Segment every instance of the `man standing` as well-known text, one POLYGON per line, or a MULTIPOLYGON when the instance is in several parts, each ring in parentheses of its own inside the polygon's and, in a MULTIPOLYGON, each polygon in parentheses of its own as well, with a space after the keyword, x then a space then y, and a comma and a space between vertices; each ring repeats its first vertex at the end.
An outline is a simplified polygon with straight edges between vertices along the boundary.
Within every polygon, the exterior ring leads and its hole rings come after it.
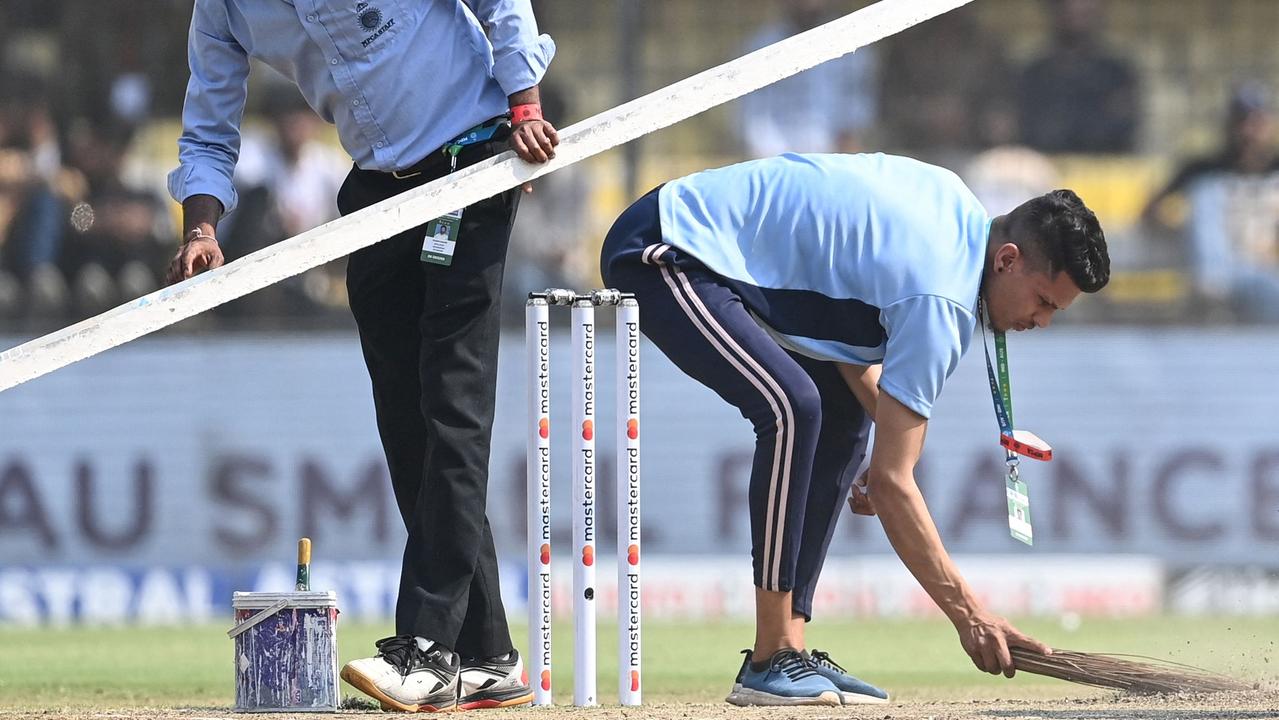
POLYGON ((636 294, 644 312, 645 333, 679 368, 739 409, 757 433, 749 496, 756 606, 756 637, 727 701, 743 706, 885 702, 888 694, 845 673, 826 653, 805 650, 804 623, 811 618, 814 591, 842 505, 865 453, 870 422, 878 428, 868 474, 868 498, 898 556, 955 626, 965 651, 981 670, 1014 674, 1009 647, 1050 650, 984 609, 948 555, 913 477, 933 404, 983 320, 996 332, 1044 327, 1083 291, 1096 292, 1109 281, 1109 261, 1104 236, 1094 215, 1072 191, 1058 189, 992 220, 957 175, 908 158, 880 155, 786 155, 698 173, 668 183, 639 200, 620 216, 604 242, 601 265, 607 285, 636 294))
MULTIPOLYGON (((389 708, 407 711, 506 706, 529 702, 532 696, 508 630, 499 591, 497 560, 485 508, 499 331, 499 289, 519 192, 513 189, 352 254, 346 271, 349 297, 371 379, 378 424, 397 503, 408 532, 396 613, 396 635, 377 642, 377 656, 348 663, 342 677, 389 708), (451 226, 447 242, 436 242, 433 225, 441 220, 451 226)), ((436 2, 311 0, 196 0, 189 41, 190 80, 184 110, 179 167, 168 177, 171 194, 184 205, 184 243, 170 267, 170 280, 179 280, 224 262, 215 237, 216 222, 237 202, 231 179, 237 157, 250 57, 261 60, 293 81, 314 111, 333 124, 355 164, 337 197, 339 211, 348 214, 491 156, 510 146, 527 162, 547 162, 558 142, 554 127, 542 120, 537 87, 556 49, 549 36, 539 36, 528 0, 442 0, 436 2)))

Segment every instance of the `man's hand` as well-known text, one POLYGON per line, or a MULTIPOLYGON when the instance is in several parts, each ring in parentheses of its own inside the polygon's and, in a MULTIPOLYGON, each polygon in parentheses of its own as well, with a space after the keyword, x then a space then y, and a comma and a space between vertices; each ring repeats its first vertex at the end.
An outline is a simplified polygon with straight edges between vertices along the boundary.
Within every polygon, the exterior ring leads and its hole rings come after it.
POLYGON ((1016 673, 1009 647, 1020 647, 1042 654, 1051 654, 1050 647, 1022 633, 1001 617, 980 610, 964 620, 957 620, 955 624, 963 648, 978 669, 993 674, 1001 673, 1010 678, 1016 673))
POLYGON ((869 473, 869 490, 885 533, 899 557, 929 595, 956 627, 963 647, 976 666, 984 671, 1012 676, 1016 670, 1008 647, 1020 647, 1041 653, 1051 652, 1048 647, 1020 633, 1005 620, 987 613, 947 553, 913 475, 926 434, 927 420, 902 404, 887 392, 878 397, 876 419, 876 436, 869 473))
POLYGON ((876 514, 874 505, 870 497, 868 483, 869 469, 861 474, 855 481, 849 493, 848 503, 853 513, 861 515, 872 516, 876 514))
POLYGON ((210 235, 195 237, 188 235, 188 239, 181 247, 171 262, 166 273, 166 284, 170 285, 189 278, 198 273, 221 266, 225 262, 217 240, 210 235))
POLYGON ((200 272, 221 266, 225 261, 215 236, 215 226, 224 209, 220 201, 211 195, 195 194, 182 201, 184 237, 182 245, 169 265, 166 274, 166 284, 170 285, 189 278, 200 272))
POLYGON ((511 147, 522 160, 533 163, 544 163, 555 156, 554 148, 559 144, 558 134, 550 122, 543 120, 529 120, 515 126, 509 141, 511 147))

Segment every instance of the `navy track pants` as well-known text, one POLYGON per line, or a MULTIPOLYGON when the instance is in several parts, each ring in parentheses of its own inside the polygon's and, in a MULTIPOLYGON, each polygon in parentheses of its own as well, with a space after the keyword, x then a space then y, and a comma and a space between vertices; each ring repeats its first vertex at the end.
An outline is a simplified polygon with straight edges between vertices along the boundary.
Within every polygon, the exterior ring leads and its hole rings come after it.
POLYGON ((783 348, 755 322, 735 286, 680 250, 663 242, 656 189, 643 197, 622 214, 607 235, 602 252, 601 271, 607 286, 635 294, 640 304, 642 332, 684 373, 716 392, 752 423, 756 438, 749 490, 754 581, 757 587, 771 591, 793 591, 794 611, 810 620, 815 589, 843 503, 865 454, 871 421, 832 363, 805 357, 783 348))

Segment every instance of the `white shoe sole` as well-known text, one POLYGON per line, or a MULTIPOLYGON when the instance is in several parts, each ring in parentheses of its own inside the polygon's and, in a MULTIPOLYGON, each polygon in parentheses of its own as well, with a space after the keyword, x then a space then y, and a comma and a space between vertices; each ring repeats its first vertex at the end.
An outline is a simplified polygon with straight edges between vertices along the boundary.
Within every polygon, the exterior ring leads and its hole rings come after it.
POLYGON ((840 695, 834 691, 824 691, 816 696, 801 696, 795 697, 776 695, 739 686, 735 686, 733 690, 726 699, 728 703, 738 706, 838 706, 842 705, 840 695))
POLYGON ((452 711, 456 709, 457 702, 455 694, 448 702, 436 704, 425 702, 418 704, 409 704, 403 703, 389 696, 378 687, 373 680, 367 677, 357 669, 348 664, 342 668, 340 675, 343 680, 360 691, 372 698, 379 701, 383 710, 397 710, 403 712, 433 712, 452 711))
POLYGON ((843 704, 848 705, 864 704, 868 705, 877 704, 889 704, 892 698, 879 698, 874 696, 857 693, 841 691, 840 694, 843 700, 843 704))

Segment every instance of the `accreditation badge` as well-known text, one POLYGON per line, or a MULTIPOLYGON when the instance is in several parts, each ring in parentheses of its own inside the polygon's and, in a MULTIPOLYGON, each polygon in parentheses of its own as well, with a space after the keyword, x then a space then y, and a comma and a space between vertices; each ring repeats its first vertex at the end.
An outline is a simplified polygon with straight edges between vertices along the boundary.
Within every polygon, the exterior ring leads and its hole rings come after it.
POLYGON ((1008 522, 1011 536, 1015 539, 1028 545, 1033 545, 1033 530, 1031 518, 1029 491, 1027 484, 1019 478, 1017 465, 1009 465, 1006 477, 1006 489, 1008 512, 1008 522))
POLYGON ((463 211, 459 209, 428 222, 420 259, 424 262, 445 266, 450 266, 453 262, 463 211))

